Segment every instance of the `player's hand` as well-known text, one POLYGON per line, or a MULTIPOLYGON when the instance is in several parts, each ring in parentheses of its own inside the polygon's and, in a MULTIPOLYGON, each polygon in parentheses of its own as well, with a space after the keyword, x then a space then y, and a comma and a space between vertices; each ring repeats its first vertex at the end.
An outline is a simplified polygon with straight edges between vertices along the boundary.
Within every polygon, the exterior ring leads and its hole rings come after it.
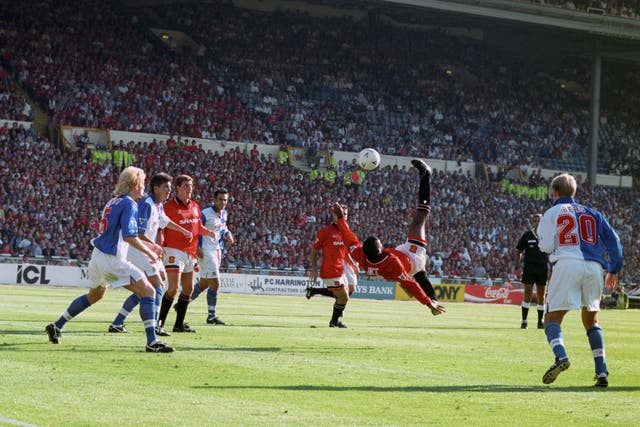
POLYGON ((184 230, 183 234, 188 241, 191 241, 193 239, 193 235, 190 231, 186 230, 184 230))
POLYGON ((607 273, 605 277, 605 283, 607 288, 613 289, 617 287, 618 283, 618 275, 615 273, 607 273))
POLYGON ((225 237, 224 240, 230 244, 232 244, 234 243, 234 239, 232 234, 229 232, 228 232, 225 237))
POLYGON ((436 301, 431 300, 427 305, 431 311, 434 316, 441 314, 446 312, 446 309, 440 304, 436 301))

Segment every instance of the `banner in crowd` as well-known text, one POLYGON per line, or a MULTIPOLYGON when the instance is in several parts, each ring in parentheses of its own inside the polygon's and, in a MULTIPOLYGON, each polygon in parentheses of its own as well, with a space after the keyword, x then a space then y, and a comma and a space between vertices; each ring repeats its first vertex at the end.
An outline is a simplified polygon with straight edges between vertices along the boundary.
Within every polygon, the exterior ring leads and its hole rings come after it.
POLYGON ((524 294, 524 289, 515 289, 510 286, 506 287, 487 286, 475 285, 466 285, 464 292, 464 301, 479 303, 487 303, 521 305, 524 294))

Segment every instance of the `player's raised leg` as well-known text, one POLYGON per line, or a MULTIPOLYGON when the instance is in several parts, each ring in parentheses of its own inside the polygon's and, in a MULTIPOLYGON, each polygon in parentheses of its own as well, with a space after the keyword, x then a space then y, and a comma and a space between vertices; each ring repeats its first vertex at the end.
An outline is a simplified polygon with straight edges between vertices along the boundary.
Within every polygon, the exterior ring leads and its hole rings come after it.
MULTIPOLYGON (((410 162, 420 173, 421 176, 418 191, 416 205, 416 211, 409 226, 408 237, 409 242, 425 249, 427 248, 426 231, 428 216, 431 210, 431 202, 430 193, 432 169, 427 163, 420 159, 414 159, 410 162)), ((425 265, 412 275, 423 290, 431 299, 435 306, 431 310, 433 315, 438 315, 442 313, 437 308, 438 303, 435 291, 429 279, 426 270, 426 259, 425 265)))

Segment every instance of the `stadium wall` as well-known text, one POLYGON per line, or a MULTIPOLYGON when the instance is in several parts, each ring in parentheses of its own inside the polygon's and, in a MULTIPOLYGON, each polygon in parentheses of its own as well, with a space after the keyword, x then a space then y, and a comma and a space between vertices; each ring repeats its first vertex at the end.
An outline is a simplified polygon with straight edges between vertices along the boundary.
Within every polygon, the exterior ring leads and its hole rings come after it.
MULTIPOLYGON (((190 142, 195 140, 197 145, 202 145, 204 150, 221 153, 238 148, 242 151, 250 151, 255 144, 257 151, 266 156, 271 154, 273 158, 277 158, 280 145, 269 145, 250 142, 237 142, 187 137, 182 140, 190 142)), ((166 143, 168 135, 109 130, 106 137, 114 143, 125 142, 123 143, 133 142, 150 143, 155 140, 160 143, 166 143)), ((434 169, 448 172, 457 171, 464 174, 468 172, 475 177, 476 169, 476 163, 451 161, 436 159, 428 159, 434 169)), ((633 187, 633 178, 629 176, 620 176, 597 174, 595 184, 616 187, 629 188, 633 187)), ((382 154, 381 166, 387 166, 410 167, 410 157, 392 156, 382 154)), ((559 172, 568 172, 577 177, 586 178, 587 171, 561 171, 550 169, 541 169, 542 176, 549 179, 559 172)), ((333 154, 337 161, 343 160, 349 163, 356 159, 357 153, 336 151, 333 154)), ((65 127, 64 131, 69 134, 82 133, 85 128, 65 127)), ((98 143, 102 140, 96 140, 91 143, 98 143)), ((92 138, 91 132, 88 137, 92 138)))

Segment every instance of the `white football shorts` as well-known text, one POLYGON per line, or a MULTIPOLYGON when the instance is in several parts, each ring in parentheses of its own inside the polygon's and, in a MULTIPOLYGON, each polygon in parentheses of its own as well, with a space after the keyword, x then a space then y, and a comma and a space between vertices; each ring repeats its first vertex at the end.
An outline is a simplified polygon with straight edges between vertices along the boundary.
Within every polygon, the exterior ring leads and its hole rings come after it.
POLYGON ((576 310, 586 307, 588 311, 600 311, 600 300, 604 287, 604 271, 602 266, 599 262, 564 258, 557 261, 553 267, 552 274, 547 287, 546 312, 570 310, 576 310))
POLYGON ((132 280, 137 281, 145 279, 144 273, 138 268, 126 259, 120 258, 114 255, 107 254, 94 247, 88 267, 88 276, 92 287, 99 286, 107 286, 115 288, 130 285, 132 280))

